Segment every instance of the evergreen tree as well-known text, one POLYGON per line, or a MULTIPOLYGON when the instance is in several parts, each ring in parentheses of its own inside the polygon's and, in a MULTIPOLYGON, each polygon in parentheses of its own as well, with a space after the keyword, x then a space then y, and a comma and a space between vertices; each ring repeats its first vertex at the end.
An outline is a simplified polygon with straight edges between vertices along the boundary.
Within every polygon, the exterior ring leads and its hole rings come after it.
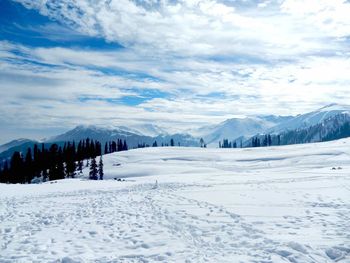
POLYGON ((78 162, 78 170, 81 175, 83 173, 82 169, 83 171, 83 162, 84 161, 80 160, 78 162))
POLYGON ((103 163, 102 156, 101 154, 99 162, 98 171, 99 179, 102 180, 103 180, 104 173, 103 170, 103 163))
POLYGON ((40 151, 37 144, 34 145, 33 156, 33 169, 34 177, 39 177, 40 175, 41 170, 40 155, 40 151))
POLYGON ((0 182, 5 183, 9 183, 9 170, 8 163, 9 162, 5 161, 4 166, 3 166, 1 175, 2 177, 1 176, 1 180, 0 182))
MULTIPOLYGON (((65 142, 62 148, 56 144, 52 144, 49 149, 45 149, 45 144, 41 144, 41 151, 37 145, 34 145, 33 150, 29 147, 23 159, 23 157, 20 152, 14 152, 10 161, 10 165, 6 162, 0 163, 0 182, 5 183, 30 183, 34 177, 43 176, 43 181, 50 180, 56 180, 63 179, 66 177, 74 177, 77 167, 82 174, 83 166, 83 162, 86 158, 87 160, 86 166, 89 167, 89 158, 92 158, 93 162, 91 164, 94 175, 93 174, 94 179, 103 178, 103 172, 102 149, 100 142, 91 140, 88 138, 85 140, 81 140, 78 145, 78 147, 75 146, 75 142, 65 142), (99 169, 97 169, 96 156, 101 156, 99 169)), ((128 148, 126 141, 119 140, 119 147, 123 150, 127 150, 128 148)), ((117 142, 113 143, 114 150, 117 150, 117 142)), ((144 147, 149 147, 149 145, 143 144, 144 147)), ((104 147, 108 149, 108 143, 104 147)))
POLYGON ((10 175, 9 182, 12 183, 24 183, 25 181, 24 169, 24 165, 22 157, 20 153, 21 152, 16 151, 12 156, 11 160, 10 169, 10 175))
POLYGON ((121 139, 118 139, 117 144, 117 151, 123 151, 123 143, 121 139))
POLYGON ((267 135, 265 135, 262 143, 262 146, 267 146, 268 144, 268 139, 267 135))
POLYGON ((152 147, 158 147, 157 142, 158 141, 154 141, 154 144, 153 142, 152 147))
POLYGON ((203 138, 200 138, 200 147, 203 147, 204 146, 204 142, 203 138))
POLYGON ((96 141, 96 152, 97 156, 101 156, 102 154, 102 146, 100 142, 96 141))
POLYGON ((105 145, 104 154, 108 154, 109 153, 108 150, 108 145, 106 141, 105 145))
POLYGON ((94 141, 92 139, 90 145, 89 157, 95 158, 97 156, 96 149, 96 145, 94 141))
POLYGON ((29 184, 34 177, 33 161, 32 157, 31 148, 28 148, 25 158, 25 160, 24 164, 26 173, 25 176, 25 182, 29 184))
POLYGON ((65 169, 63 160, 62 151, 61 147, 59 147, 58 156, 57 154, 56 175, 58 180, 66 178, 65 177, 65 169))
POLYGON ((66 163, 66 173, 67 177, 69 177, 74 178, 76 169, 76 165, 75 160, 76 156, 75 151, 75 143, 73 142, 72 146, 68 141, 68 144, 65 150, 66 152, 63 151, 63 161, 67 162, 66 163))
POLYGON ((124 140, 123 147, 123 151, 127 151, 128 150, 128 146, 126 142, 126 140, 124 140))
POLYGON ((231 142, 229 143, 228 139, 223 139, 223 143, 221 144, 221 148, 231 148, 232 147, 231 142))
POLYGON ((112 144, 113 143, 109 142, 109 153, 110 153, 114 152, 112 150, 112 144))
POLYGON ((77 161, 81 161, 83 159, 82 152, 82 141, 80 140, 78 144, 78 146, 76 152, 76 159, 77 161))
POLYGON ((272 139, 270 134, 268 134, 268 146, 271 146, 272 144, 272 139))
POLYGON ((170 142, 170 146, 172 146, 172 148, 175 144, 173 138, 171 138, 170 142))
POLYGON ((92 158, 91 162, 89 175, 89 179, 93 180, 97 180, 98 179, 97 175, 98 175, 97 163, 95 158, 92 158))
POLYGON ((53 144, 50 148, 50 162, 49 175, 49 179, 50 181, 64 179, 65 177, 63 155, 62 149, 60 146, 59 149, 57 144, 53 144))

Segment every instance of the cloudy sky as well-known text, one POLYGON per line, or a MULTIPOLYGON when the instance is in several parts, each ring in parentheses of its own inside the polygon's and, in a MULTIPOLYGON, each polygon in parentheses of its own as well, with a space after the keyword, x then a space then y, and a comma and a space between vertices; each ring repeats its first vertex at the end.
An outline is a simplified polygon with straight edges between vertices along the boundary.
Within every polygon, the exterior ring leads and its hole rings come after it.
POLYGON ((19 137, 39 138, 62 132, 79 124, 116 125, 132 125, 145 122, 159 125, 169 129, 183 129, 209 123, 216 123, 231 117, 259 114, 271 114, 288 115, 306 112, 331 103, 350 104, 350 1, 342 0, 148 0, 14 0, 0 0, 0 143, 19 137))

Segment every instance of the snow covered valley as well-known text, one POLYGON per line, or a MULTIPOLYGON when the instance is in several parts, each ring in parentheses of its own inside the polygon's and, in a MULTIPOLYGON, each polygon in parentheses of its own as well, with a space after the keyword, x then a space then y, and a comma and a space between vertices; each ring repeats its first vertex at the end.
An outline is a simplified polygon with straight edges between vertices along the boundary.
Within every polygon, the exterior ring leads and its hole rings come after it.
POLYGON ((173 147, 147 148, 104 155, 105 179, 112 180, 90 181, 82 178, 65 180, 35 185, 0 185, 0 262, 302 262, 350 262, 350 138, 333 142, 265 148, 225 149, 184 148, 173 147), (126 181, 118 181, 113 178, 124 178, 126 181))

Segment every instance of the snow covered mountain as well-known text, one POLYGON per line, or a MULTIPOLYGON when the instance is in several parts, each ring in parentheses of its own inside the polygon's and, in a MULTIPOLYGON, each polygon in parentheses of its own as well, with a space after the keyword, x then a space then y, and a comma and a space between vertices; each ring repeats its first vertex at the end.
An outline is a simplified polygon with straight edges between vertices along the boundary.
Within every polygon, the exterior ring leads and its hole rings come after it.
MULTIPOLYGON (((251 137, 266 134, 280 134, 303 129, 304 131, 302 134, 307 130, 312 127, 313 132, 314 134, 315 126, 320 125, 326 121, 328 126, 335 127, 340 124, 337 118, 340 115, 350 115, 350 105, 331 104, 311 112, 295 116, 278 116, 272 115, 241 118, 235 118, 229 119, 216 125, 206 126, 200 128, 192 131, 192 134, 198 137, 203 137, 207 144, 214 146, 220 141, 227 139, 230 141, 243 141, 243 146, 246 145, 244 141, 250 140, 251 137)), ((300 142, 309 141, 309 137, 305 138, 301 138, 300 142)), ((309 142, 318 141, 315 137, 314 139, 309 142)))
MULTIPOLYGON (((145 144, 152 145, 155 140, 158 145, 165 144, 169 144, 171 139, 173 139, 176 145, 189 146, 198 146, 198 140, 187 134, 159 134, 155 136, 144 135, 139 131, 135 131, 132 129, 124 127, 108 128, 99 127, 91 125, 87 126, 81 125, 63 134, 53 137, 46 141, 47 142, 72 141, 77 141, 88 138, 99 141, 103 144, 108 141, 116 140, 119 139, 126 140, 128 145, 132 148, 137 147, 138 144, 145 144)), ((156 126, 151 126, 155 135, 156 126)), ((151 129, 148 129, 148 132, 151 132, 151 129)))
POLYGON ((14 147, 16 147, 20 145, 32 142, 37 142, 29 139, 20 138, 22 139, 13 140, 5 144, 1 145, 0 146, 0 153, 1 153, 8 150, 9 149, 10 149, 14 147))
MULTIPOLYGON (((175 145, 188 146, 199 146, 199 138, 203 138, 208 145, 212 147, 217 147, 219 141, 226 139, 230 141, 238 140, 242 140, 244 145, 249 146, 243 142, 249 141, 251 137, 264 134, 288 134, 289 137, 299 139, 289 139, 285 144, 311 142, 318 141, 317 138, 343 138, 333 132, 342 125, 344 127, 344 122, 340 122, 337 116, 344 115, 350 115, 350 105, 331 104, 322 108, 312 112, 295 116, 277 116, 271 115, 229 119, 216 125, 204 126, 197 129, 189 130, 187 135, 183 133, 171 134, 167 133, 164 129, 152 124, 143 124, 126 127, 121 126, 111 128, 81 125, 65 133, 50 138, 42 141, 49 147, 53 143, 61 143, 65 141, 78 141, 88 137, 102 143, 113 140, 120 139, 126 140, 130 148, 137 147, 138 144, 145 144, 152 145, 155 140, 158 145, 165 144, 169 144, 171 139, 175 140, 175 145), (333 127, 330 129, 322 128, 322 135, 317 134, 319 129, 317 125, 321 125, 327 120, 327 127, 333 127), (298 130, 304 130, 295 133, 298 130), (310 137, 312 131, 312 140, 310 137)), ((30 147, 39 142, 26 139, 19 139, 0 146, 0 160, 10 157, 14 151, 19 151, 23 153, 30 147)), ((348 133, 341 132, 341 136, 348 133)))
POLYGON ((96 140, 103 141, 107 141, 114 137, 119 136, 118 138, 122 137, 124 139, 127 137, 135 135, 136 137, 141 135, 130 132, 119 127, 111 129, 92 125, 80 125, 69 131, 65 133, 49 138, 46 142, 67 141, 78 141, 86 138, 90 138, 96 140))
POLYGON ((117 127, 122 130, 131 132, 132 133, 140 135, 144 135, 154 137, 161 135, 168 135, 169 133, 164 129, 156 125, 152 124, 146 124, 141 124, 131 125, 130 127, 122 126, 117 127))
POLYGON ((330 104, 315 111, 308 113, 296 116, 288 120, 284 121, 268 130, 267 133, 278 133, 297 129, 310 127, 321 123, 331 117, 341 114, 350 114, 350 105, 330 104))
POLYGON ((216 125, 206 126, 200 128, 194 131, 197 137, 203 137, 206 143, 211 144, 215 144, 224 139, 234 140, 238 138, 246 138, 254 135, 258 133, 262 133, 271 128, 284 121, 291 119, 293 117, 285 116, 287 117, 270 115, 268 116, 249 117, 243 118, 235 118, 229 119, 216 125))
MULTIPOLYGON (((287 130, 279 134, 280 140, 281 145, 309 143, 316 142, 329 141, 343 138, 350 137, 350 115, 345 113, 332 116, 315 125, 304 127, 306 128, 300 128, 293 130, 287 130)), ((273 135, 272 138, 276 138, 277 135, 273 135)))
MULTIPOLYGON (((13 154, 16 151, 20 152, 24 154, 25 154, 28 148, 32 148, 33 150, 33 146, 36 144, 40 144, 40 142, 32 140, 26 139, 18 139, 20 140, 15 140, 0 146, 0 147, 2 150, 0 152, 0 164, 1 164, 3 160, 9 159, 13 154)), ((48 148, 50 144, 46 144, 46 145, 48 148)))

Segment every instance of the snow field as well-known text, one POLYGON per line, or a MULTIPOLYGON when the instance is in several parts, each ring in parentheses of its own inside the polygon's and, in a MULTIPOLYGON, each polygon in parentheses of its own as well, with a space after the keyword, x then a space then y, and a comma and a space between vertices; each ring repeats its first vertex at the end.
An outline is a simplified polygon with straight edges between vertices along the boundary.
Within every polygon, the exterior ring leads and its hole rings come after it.
MULTIPOLYGON (((112 180, 88 181, 84 179, 73 179, 37 185, 0 185, 0 262, 343 262, 350 262, 350 139, 326 143, 252 149, 149 148, 116 153, 104 156, 105 178, 112 180), (125 178, 126 182, 118 182, 113 178, 125 178), (157 179, 158 187, 154 187, 157 179)), ((85 168, 84 177, 89 172, 85 168)))

